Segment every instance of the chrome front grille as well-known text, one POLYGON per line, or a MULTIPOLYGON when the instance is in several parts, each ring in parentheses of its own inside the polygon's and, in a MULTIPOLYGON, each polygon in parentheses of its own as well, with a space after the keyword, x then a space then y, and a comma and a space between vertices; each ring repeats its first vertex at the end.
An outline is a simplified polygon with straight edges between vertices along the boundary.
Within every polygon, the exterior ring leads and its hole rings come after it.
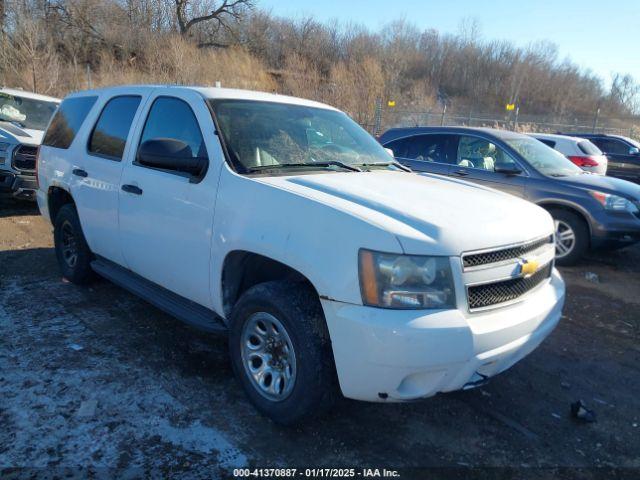
POLYGON ((491 283, 471 286, 467 287, 467 293, 469 309, 473 310, 497 305, 513 301, 519 298, 539 285, 551 276, 552 266, 551 262, 529 277, 518 277, 491 283))
POLYGON ((30 173, 35 172, 36 166, 36 161, 38 146, 19 145, 14 149, 12 163, 12 165, 17 171, 30 173))
POLYGON ((519 258, 527 254, 536 250, 546 244, 553 243, 553 235, 518 245, 487 251, 467 254, 462 256, 463 267, 466 269, 486 265, 495 264, 519 258))

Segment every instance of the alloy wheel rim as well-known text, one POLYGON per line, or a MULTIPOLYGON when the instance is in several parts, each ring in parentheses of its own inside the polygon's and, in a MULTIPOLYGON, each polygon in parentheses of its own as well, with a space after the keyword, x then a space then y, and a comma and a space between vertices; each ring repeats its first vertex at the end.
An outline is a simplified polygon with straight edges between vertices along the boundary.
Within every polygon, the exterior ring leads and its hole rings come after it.
POLYGON ((257 312, 250 316, 245 323, 241 336, 241 346, 242 362, 246 373, 253 387, 264 397, 272 401, 283 401, 291 394, 296 380, 296 357, 292 342, 282 323, 274 316, 265 312, 257 312))
POLYGON ((569 224, 561 220, 554 220, 555 226, 555 240, 556 258, 563 258, 570 254, 574 250, 576 240, 575 233, 569 224))
POLYGON ((77 263, 78 259, 77 239, 72 226, 69 221, 65 221, 62 226, 62 255, 65 262, 70 268, 74 268, 77 263))

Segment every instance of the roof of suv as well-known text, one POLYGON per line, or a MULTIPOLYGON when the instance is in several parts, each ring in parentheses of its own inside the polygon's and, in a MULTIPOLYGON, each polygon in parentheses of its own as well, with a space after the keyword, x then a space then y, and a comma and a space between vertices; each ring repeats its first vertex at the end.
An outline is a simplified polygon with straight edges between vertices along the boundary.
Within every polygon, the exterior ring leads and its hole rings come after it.
POLYGON ((329 105, 318 102, 280 94, 240 89, 223 88, 215 87, 170 85, 161 85, 163 84, 151 85, 127 85, 108 87, 97 89, 81 91, 72 94, 69 96, 82 96, 94 94, 101 94, 105 92, 125 93, 133 89, 140 91, 170 88, 176 90, 176 92, 185 91, 193 91, 197 92, 207 99, 230 99, 260 101, 268 102, 281 103, 334 110, 338 110, 329 105))

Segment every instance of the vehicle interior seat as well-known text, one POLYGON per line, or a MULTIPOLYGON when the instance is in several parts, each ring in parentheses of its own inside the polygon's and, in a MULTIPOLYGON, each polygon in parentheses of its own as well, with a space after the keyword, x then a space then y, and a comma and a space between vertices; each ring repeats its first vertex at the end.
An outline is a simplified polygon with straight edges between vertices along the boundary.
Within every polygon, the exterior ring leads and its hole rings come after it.
POLYGON ((494 171, 495 167, 495 158, 497 150, 495 145, 483 139, 470 139, 464 143, 462 140, 459 146, 458 157, 459 158, 458 165, 464 167, 481 169, 489 171, 494 171))

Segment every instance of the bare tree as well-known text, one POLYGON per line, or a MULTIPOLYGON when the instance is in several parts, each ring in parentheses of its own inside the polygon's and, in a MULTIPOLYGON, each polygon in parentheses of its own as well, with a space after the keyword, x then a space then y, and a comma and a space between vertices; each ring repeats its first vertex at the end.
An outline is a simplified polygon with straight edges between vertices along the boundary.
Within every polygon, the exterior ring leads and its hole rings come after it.
POLYGON ((612 82, 610 94, 610 101, 625 109, 630 113, 635 114, 640 110, 640 84, 637 83, 632 76, 628 74, 624 75, 617 73, 612 76, 612 82))
POLYGON ((54 89, 59 75, 59 63, 51 44, 47 39, 43 21, 25 18, 20 21, 20 30, 13 34, 11 48, 3 48, 0 52, 3 62, 13 75, 17 82, 27 85, 30 90, 41 93, 49 93, 54 89))
POLYGON ((215 22, 217 28, 222 27, 228 27, 230 19, 238 20, 248 8, 252 8, 254 4, 254 0, 224 0, 219 3, 217 1, 211 2, 204 2, 196 0, 175 0, 176 16, 180 33, 184 36, 188 35, 193 27, 199 24, 212 21, 215 22))
POLYGON ((0 35, 3 35, 5 30, 5 0, 0 0, 0 35))

